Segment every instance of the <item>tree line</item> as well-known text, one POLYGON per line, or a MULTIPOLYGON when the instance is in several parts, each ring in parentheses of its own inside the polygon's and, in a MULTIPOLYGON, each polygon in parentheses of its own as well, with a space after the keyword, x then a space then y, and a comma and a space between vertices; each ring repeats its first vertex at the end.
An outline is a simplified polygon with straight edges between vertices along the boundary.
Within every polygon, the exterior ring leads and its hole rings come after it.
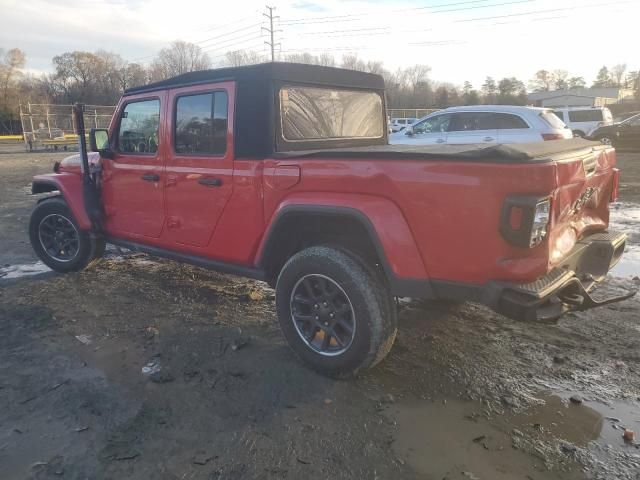
MULTIPOLYGON (((125 89, 165 79, 188 72, 223 66, 238 66, 268 61, 266 57, 258 52, 241 50, 228 52, 216 66, 207 54, 197 45, 182 41, 175 41, 169 46, 160 50, 148 65, 123 59, 120 55, 104 50, 94 52, 80 51, 65 52, 52 58, 53 72, 37 76, 23 73, 27 59, 25 53, 16 48, 5 51, 0 48, 0 130, 7 131, 18 119, 18 106, 27 102, 38 103, 69 104, 79 102, 96 105, 114 105, 125 89)), ((488 75, 482 85, 474 86, 469 80, 460 86, 447 82, 436 81, 431 78, 431 69, 428 65, 418 64, 391 71, 380 61, 363 60, 355 54, 345 54, 339 59, 329 54, 314 55, 306 53, 284 55, 281 61, 339 67, 381 74, 385 79, 389 106, 393 108, 442 108, 459 105, 496 104, 527 105, 527 91, 547 91, 587 87, 584 77, 574 76, 563 70, 539 70, 527 83, 515 77, 495 78, 488 75)), ((634 89, 640 102, 640 71, 628 71, 625 63, 610 67, 604 66, 599 70, 593 87, 622 87, 634 89)))

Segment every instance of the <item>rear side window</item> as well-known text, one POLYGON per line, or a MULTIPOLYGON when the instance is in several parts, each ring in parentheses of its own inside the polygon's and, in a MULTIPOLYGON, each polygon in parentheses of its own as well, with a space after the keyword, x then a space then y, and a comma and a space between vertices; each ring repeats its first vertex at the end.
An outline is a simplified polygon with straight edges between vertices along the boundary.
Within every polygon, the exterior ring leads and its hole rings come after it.
POLYGON ((529 128, 528 124, 520 117, 514 114, 510 114, 498 113, 496 115, 498 123, 498 129, 524 129, 529 128))
POLYGON ((158 146, 158 134, 160 110, 160 100, 154 99, 128 103, 123 110, 120 125, 118 137, 118 148, 121 153, 134 154, 156 154, 158 146))
POLYGON ((498 119, 496 114, 488 112, 465 112, 463 113, 459 113, 453 114, 449 131, 464 131, 485 130, 498 129, 498 119))
POLYGON ((174 146, 177 154, 216 155, 223 155, 226 151, 227 146, 228 100, 227 93, 222 91, 177 97, 175 117, 174 146))
POLYGON ((594 109, 595 110, 582 110, 570 111, 568 112, 569 120, 572 122, 588 122, 601 121, 603 120, 602 111, 594 109))
POLYGON ((557 116, 557 112, 545 111, 540 114, 540 116, 543 120, 552 127, 558 129, 562 129, 567 127, 562 120, 557 116))
POLYGON ((382 98, 378 93, 369 91, 345 90, 303 86, 283 86, 280 91, 280 117, 283 140, 290 141, 343 139, 363 139, 382 138, 385 131, 382 98))

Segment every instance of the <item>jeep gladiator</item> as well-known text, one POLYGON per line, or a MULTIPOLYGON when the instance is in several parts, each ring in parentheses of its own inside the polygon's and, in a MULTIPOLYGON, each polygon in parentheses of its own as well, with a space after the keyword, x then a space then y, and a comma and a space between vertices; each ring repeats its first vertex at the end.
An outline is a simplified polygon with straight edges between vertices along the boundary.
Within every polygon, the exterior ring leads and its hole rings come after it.
POLYGON ((509 317, 534 321, 553 321, 569 310, 580 310, 623 299, 629 295, 596 302, 588 293, 622 257, 626 236, 608 231, 609 203, 617 197, 619 179, 614 148, 579 139, 506 146, 471 145, 417 146, 388 145, 383 78, 377 75, 334 68, 270 62, 259 65, 194 72, 124 92, 108 129, 91 129, 87 154, 81 105, 75 108, 81 153, 56 164, 53 173, 33 178, 32 193, 55 192, 39 201, 29 224, 33 249, 46 264, 58 272, 78 271, 103 254, 106 243, 263 281, 275 287, 277 315, 286 340, 301 359, 320 372, 337 377, 351 375, 382 360, 392 346, 397 328, 395 296, 480 302, 509 317))

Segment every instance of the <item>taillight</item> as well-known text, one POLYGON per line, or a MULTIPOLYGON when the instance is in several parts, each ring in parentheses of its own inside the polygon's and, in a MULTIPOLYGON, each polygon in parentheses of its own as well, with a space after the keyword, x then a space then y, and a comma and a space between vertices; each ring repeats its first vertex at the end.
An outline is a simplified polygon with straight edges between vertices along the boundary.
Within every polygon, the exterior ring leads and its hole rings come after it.
POLYGON ((547 236, 551 210, 551 203, 548 197, 540 197, 528 195, 514 195, 506 198, 503 207, 501 217, 500 230, 503 237, 510 243, 516 246, 528 248, 532 248, 540 244, 547 236))
POLYGON ((555 140, 560 140, 565 138, 562 134, 552 133, 544 133, 543 132, 542 137, 544 141, 555 140))
POLYGON ((610 202, 615 202, 618 200, 619 194, 620 170, 618 168, 612 168, 612 188, 610 198, 610 202))

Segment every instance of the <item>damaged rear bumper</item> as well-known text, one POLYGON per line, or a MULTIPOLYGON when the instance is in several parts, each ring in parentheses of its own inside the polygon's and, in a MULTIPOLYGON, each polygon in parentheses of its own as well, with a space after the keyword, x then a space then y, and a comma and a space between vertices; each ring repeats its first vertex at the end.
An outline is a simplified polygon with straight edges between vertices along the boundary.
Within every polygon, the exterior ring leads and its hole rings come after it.
POLYGON ((603 232, 590 235, 579 241, 562 263, 548 274, 531 283, 519 284, 504 282, 492 282, 483 288, 482 301, 498 312, 511 318, 536 321, 555 321, 568 311, 584 310, 624 300, 636 294, 635 290, 623 295, 596 301, 589 293, 594 286, 605 278, 610 269, 618 263, 624 251, 626 240, 626 234, 611 232, 603 232))

